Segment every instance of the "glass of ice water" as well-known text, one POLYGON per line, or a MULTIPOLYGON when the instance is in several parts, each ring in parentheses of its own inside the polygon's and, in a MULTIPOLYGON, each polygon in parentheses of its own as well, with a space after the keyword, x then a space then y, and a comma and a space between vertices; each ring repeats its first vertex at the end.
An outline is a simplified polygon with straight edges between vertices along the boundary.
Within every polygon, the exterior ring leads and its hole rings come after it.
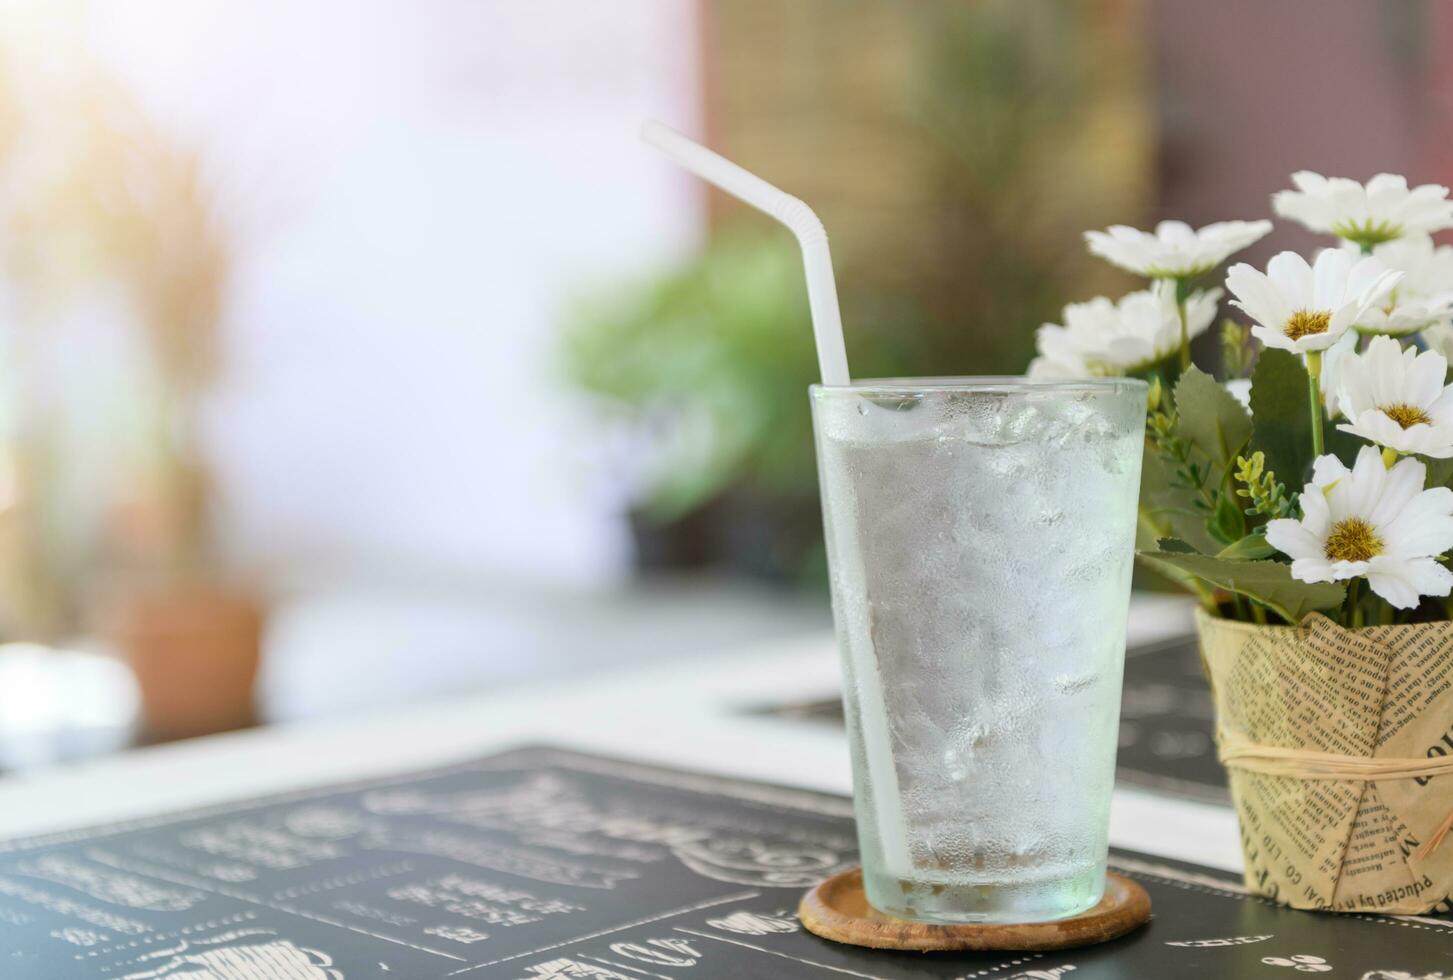
POLYGON ((811 394, 836 626, 841 652, 864 883, 870 904, 905 919, 948 923, 1045 921, 1077 914, 1096 905, 1103 892, 1147 392, 1145 382, 1123 379, 1039 383, 1014 377, 862 381, 848 387, 813 386, 811 394))

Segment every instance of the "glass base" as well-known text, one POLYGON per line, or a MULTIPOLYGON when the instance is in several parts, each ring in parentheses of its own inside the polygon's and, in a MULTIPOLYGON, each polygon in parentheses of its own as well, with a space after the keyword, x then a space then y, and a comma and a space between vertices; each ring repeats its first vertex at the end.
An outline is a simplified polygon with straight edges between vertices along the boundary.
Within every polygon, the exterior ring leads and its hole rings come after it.
POLYGON ((864 887, 869 904, 881 912, 904 920, 944 924, 965 924, 986 923, 1005 924, 1043 922, 1075 916, 1087 911, 1100 902, 1105 888, 1105 867, 1101 865, 1074 875, 1030 881, 976 880, 930 881, 909 881, 864 868, 864 887))

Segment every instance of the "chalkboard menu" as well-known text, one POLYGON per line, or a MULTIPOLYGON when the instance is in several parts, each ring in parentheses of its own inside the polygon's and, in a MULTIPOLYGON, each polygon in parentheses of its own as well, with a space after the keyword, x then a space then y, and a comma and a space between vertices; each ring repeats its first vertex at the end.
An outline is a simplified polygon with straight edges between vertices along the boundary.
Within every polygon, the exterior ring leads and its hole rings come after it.
POLYGON ((527 748, 456 766, 266 798, 93 829, 0 844, 0 976, 8 980, 339 980, 345 978, 552 980, 695 980, 699 978, 980 978, 1026 980, 1178 977, 1285 978, 1307 972, 1375 980, 1443 980, 1453 973, 1453 921, 1362 916, 1338 917, 1290 911, 1246 895, 1233 876, 1119 851, 1112 863, 1150 890, 1156 915, 1146 929, 1105 946, 1055 953, 952 955, 873 952, 828 943, 802 931, 793 913, 803 889, 855 861, 851 804, 844 798, 650 767, 547 748, 527 748))
MULTIPOLYGON (((1225 773, 1216 757, 1214 741, 1214 708, 1201 663, 1196 638, 1189 636, 1128 648, 1126 656, 1116 779, 1121 783, 1206 802, 1230 804, 1225 773)), ((752 706, 751 713, 806 721, 843 725, 843 710, 839 698, 833 698, 752 706)))

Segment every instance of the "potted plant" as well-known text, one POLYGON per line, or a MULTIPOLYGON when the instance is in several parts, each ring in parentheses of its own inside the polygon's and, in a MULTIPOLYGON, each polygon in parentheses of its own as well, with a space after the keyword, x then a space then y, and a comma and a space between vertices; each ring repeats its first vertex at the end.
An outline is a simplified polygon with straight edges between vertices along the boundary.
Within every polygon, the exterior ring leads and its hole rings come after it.
POLYGON ((64 30, 31 44, 0 44, 0 99, 0 172, 8 189, 0 203, 0 256, 17 315, 9 341, 5 451, 17 497, 0 527, 0 622, 8 636, 62 642, 81 630, 95 627, 132 666, 140 683, 146 737, 165 740, 250 725, 263 613, 251 589, 223 579, 212 529, 212 487, 199 433, 201 409, 220 368, 220 328, 231 264, 230 246, 200 158, 155 127, 87 50, 78 31, 64 30), (63 76, 36 68, 47 58, 69 65, 63 76))
POLYGON ((1270 231, 1270 222, 1225 222, 1198 229, 1168 221, 1149 233, 1121 226, 1086 234, 1090 251, 1151 281, 1143 292, 1066 307, 1064 323, 1041 327, 1031 374, 1042 378, 1131 373, 1152 379, 1141 497, 1142 561, 1197 595, 1200 644, 1216 702, 1219 754, 1227 768, 1242 832, 1247 884, 1267 897, 1301 908, 1412 913, 1449 909, 1453 888, 1453 626, 1449 620, 1453 573, 1446 567, 1453 540, 1453 396, 1446 357, 1453 304, 1453 248, 1434 245, 1429 234, 1453 226, 1448 189, 1384 174, 1363 183, 1302 172, 1272 200, 1275 213, 1337 239, 1310 259, 1282 251, 1261 270, 1239 263, 1226 273, 1224 287, 1251 325, 1223 325, 1223 381, 1192 365, 1189 341, 1210 327, 1220 290, 1200 286, 1223 262, 1270 231))

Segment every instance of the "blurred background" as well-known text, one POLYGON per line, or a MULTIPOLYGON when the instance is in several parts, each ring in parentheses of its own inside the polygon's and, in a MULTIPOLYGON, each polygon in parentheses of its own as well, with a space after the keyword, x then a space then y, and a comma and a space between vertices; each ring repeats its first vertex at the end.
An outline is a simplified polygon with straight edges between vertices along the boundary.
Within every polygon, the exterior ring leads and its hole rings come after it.
MULTIPOLYGON (((831 232, 853 373, 865 376, 1020 373, 1033 351, 1033 330, 1069 302, 1133 286, 1083 252, 1081 230, 1174 217, 1192 222, 1269 217, 1268 197, 1298 168, 1364 179, 1379 170, 1453 184, 1453 10, 1436 2, 1333 0, 1307 5, 1181 0, 611 0, 321 0, 301 5, 272 0, 0 0, 0 770, 39 765, 131 744, 328 715, 824 630, 829 620, 807 401, 815 366, 799 257, 785 231, 687 177, 636 140, 640 121, 657 116, 812 203, 831 232)), ((1247 261, 1312 239, 1282 226, 1247 261)))

